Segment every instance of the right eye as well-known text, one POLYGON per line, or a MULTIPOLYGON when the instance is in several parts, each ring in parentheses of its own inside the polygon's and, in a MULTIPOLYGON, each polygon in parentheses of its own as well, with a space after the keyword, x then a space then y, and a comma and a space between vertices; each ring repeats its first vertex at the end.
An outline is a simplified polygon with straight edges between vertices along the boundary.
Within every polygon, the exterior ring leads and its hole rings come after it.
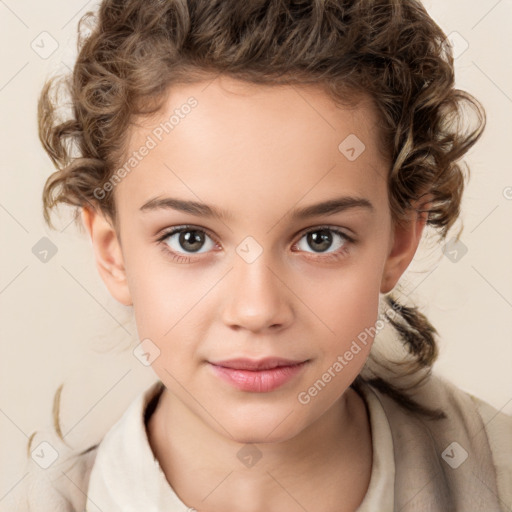
POLYGON ((163 243, 164 250, 177 258, 182 257, 187 257, 188 255, 201 254, 210 250, 216 246, 215 242, 203 229, 192 226, 179 226, 168 231, 158 239, 158 242, 163 243))

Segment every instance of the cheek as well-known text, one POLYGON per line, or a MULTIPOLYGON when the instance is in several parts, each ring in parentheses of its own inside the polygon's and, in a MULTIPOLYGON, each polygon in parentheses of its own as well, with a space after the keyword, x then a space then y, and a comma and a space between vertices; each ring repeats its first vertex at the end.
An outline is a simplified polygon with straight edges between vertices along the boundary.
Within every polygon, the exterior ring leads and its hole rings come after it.
POLYGON ((335 270, 317 272, 307 280, 295 281, 301 283, 301 290, 296 294, 304 298, 305 303, 324 325, 325 332, 333 337, 345 337, 357 335, 360 331, 376 322, 378 313, 380 285, 382 273, 382 263, 377 257, 366 257, 335 270))
POLYGON ((209 281, 196 276, 171 269, 166 269, 161 273, 149 268, 142 277, 137 280, 135 293, 132 294, 135 317, 140 336, 153 337, 157 343, 167 344, 179 332, 181 337, 184 328, 196 314, 196 310, 200 308, 201 298, 205 296, 211 286, 209 281))
POLYGON ((151 366, 162 380, 169 379, 168 371, 173 374, 186 369, 188 363, 193 364, 197 359, 200 342, 207 337, 207 325, 209 301, 211 290, 218 278, 209 271, 201 271, 199 266, 191 265, 188 271, 166 263, 163 255, 156 258, 140 259, 138 266, 136 258, 132 259, 130 270, 130 287, 138 336, 140 340, 149 339, 157 347, 159 355, 151 366))
POLYGON ((315 314, 311 321, 317 334, 318 342, 316 355, 318 362, 306 380, 303 393, 305 401, 301 401, 301 394, 298 398, 301 404, 308 403, 319 410, 329 404, 341 394, 359 374, 365 363, 372 347, 379 312, 380 282, 382 264, 377 252, 368 251, 352 264, 338 270, 309 280, 309 292, 307 304, 315 314))
POLYGON ((196 279, 196 272, 186 272, 177 265, 170 262, 160 247, 143 239, 138 240, 134 236, 126 238, 125 264, 128 284, 133 303, 133 308, 140 337, 153 338, 157 339, 162 338, 179 322, 207 290, 207 284, 201 279, 196 279))

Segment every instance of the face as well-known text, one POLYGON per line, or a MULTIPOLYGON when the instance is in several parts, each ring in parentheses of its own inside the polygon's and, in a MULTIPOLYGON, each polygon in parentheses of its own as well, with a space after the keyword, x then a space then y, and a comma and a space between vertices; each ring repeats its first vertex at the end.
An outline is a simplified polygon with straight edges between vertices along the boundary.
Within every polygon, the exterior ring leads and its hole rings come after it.
POLYGON ((337 107, 323 91, 314 87, 256 86, 223 77, 209 82, 173 86, 162 110, 151 119, 142 119, 131 128, 127 154, 138 158, 114 190, 118 214, 120 242, 100 216, 86 213, 85 220, 94 242, 100 271, 113 296, 133 308, 140 340, 149 339, 155 355, 153 369, 175 399, 210 428, 241 442, 280 441, 291 438, 311 425, 337 402, 364 366, 373 338, 360 336, 377 322, 379 294, 390 290, 410 262, 421 234, 421 222, 411 222, 409 230, 394 230, 389 209, 386 182, 389 165, 379 147, 376 113, 368 99, 349 107, 337 107), (250 372, 233 359, 244 359, 283 367, 250 372))

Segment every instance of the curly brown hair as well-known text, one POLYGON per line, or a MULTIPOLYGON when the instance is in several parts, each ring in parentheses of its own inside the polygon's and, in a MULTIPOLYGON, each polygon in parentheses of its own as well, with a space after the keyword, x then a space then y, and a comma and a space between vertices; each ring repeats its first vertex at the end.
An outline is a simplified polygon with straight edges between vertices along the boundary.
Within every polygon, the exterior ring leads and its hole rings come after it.
MULTIPOLYGON (((133 117, 158 112, 172 83, 191 83, 220 73, 257 84, 313 84, 324 89, 340 105, 365 93, 377 106, 382 150, 391 162, 388 180, 389 203, 393 221, 398 223, 413 209, 428 213, 427 224, 436 228, 442 240, 458 217, 468 167, 458 162, 480 137, 485 125, 485 110, 472 95, 454 87, 454 63, 451 46, 446 36, 418 0, 206 0, 103 0, 96 15, 89 11, 79 22, 78 56, 72 74, 50 78, 43 87, 38 108, 40 140, 57 169, 47 180, 43 192, 44 220, 53 228, 49 211, 60 202, 76 207, 76 222, 84 205, 101 211, 117 225, 113 193, 98 201, 93 192, 107 182, 122 160, 128 129, 133 117), (67 117, 59 115, 61 85, 65 88, 72 109, 67 117), (477 114, 473 127, 464 117, 465 105, 477 114), (82 35, 84 24, 93 27, 87 36, 82 35)), ((386 301, 400 316, 389 320, 415 361, 409 361, 409 375, 426 368, 428 374, 437 355, 436 330, 417 308, 401 305, 388 294, 386 301)), ((413 401, 406 393, 378 375, 367 380, 411 411, 423 413, 435 418, 443 417, 442 411, 431 410, 413 401)), ((356 388, 363 378, 360 374, 353 384, 356 388)))

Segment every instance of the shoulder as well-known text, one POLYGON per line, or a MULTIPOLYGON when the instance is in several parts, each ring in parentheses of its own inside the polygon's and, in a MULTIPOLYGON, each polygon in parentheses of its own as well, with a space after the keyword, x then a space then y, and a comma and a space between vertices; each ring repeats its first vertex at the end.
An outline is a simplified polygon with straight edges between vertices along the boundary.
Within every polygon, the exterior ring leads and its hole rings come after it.
POLYGON ((0 503, 0 512, 82 512, 85 507, 87 489, 90 473, 93 466, 97 450, 97 444, 80 451, 72 448, 59 438, 53 429, 38 431, 33 438, 22 478, 0 503))
POLYGON ((512 510, 512 417, 460 388, 442 376, 432 373, 425 378, 422 384, 406 391, 416 402, 429 408, 442 410, 446 416, 442 419, 435 420, 407 411, 383 393, 374 389, 385 412, 392 433, 396 458, 407 471, 401 476, 406 482, 412 467, 421 465, 442 476, 437 483, 440 493, 456 496, 473 494, 476 499, 488 493, 487 497, 507 506, 512 510))
MULTIPOLYGON (((496 474, 496 482, 500 500, 502 505, 506 505, 506 510, 512 509, 512 416, 497 409, 485 401, 461 389, 446 379, 439 376, 433 376, 433 390, 438 391, 443 388, 447 400, 447 404, 452 414, 458 414, 464 422, 469 416, 468 411, 472 414, 476 414, 481 421, 483 431, 487 440, 496 474)), ((478 432, 472 437, 477 438, 479 434, 478 432)))
POLYGON ((500 491, 500 497, 509 510, 512 510, 512 416, 498 410, 483 400, 468 393, 482 419, 489 443, 492 454, 493 461, 496 469, 498 490, 500 491))
MULTIPOLYGON (((39 431, 32 440, 23 476, 18 483, 0 502, 0 512, 81 512, 85 510, 92 470, 98 460, 99 448, 106 438, 119 438, 118 431, 122 428, 130 428, 137 422, 153 411, 159 394, 163 388, 163 382, 157 381, 144 390, 140 392, 120 418, 111 426, 100 441, 95 445, 73 448, 63 441, 52 428, 39 431)), ((123 451, 124 447, 118 448, 123 451)))
POLYGON ((487 434, 487 438, 494 444, 499 443, 503 449, 508 451, 512 449, 512 417, 491 405, 487 402, 460 388, 446 378, 436 374, 431 374, 424 385, 413 396, 426 405, 442 408, 452 421, 467 421, 476 415, 481 422, 487 434))
MULTIPOLYGON (((468 422, 477 417, 478 423, 482 422, 487 432, 495 438, 501 437, 504 443, 511 440, 512 432, 512 416, 502 412, 483 400, 462 389, 446 378, 436 373, 429 373, 418 386, 400 386, 405 392, 418 403, 431 409, 440 409, 446 414, 445 423, 441 422, 446 429, 446 423, 453 422, 468 422)), ((383 403, 388 412, 397 412, 403 408, 390 406, 391 401, 387 398, 383 403)), ((380 398, 385 397, 383 393, 372 388, 380 398)), ((428 425, 435 425, 434 421, 429 421, 428 425)))

